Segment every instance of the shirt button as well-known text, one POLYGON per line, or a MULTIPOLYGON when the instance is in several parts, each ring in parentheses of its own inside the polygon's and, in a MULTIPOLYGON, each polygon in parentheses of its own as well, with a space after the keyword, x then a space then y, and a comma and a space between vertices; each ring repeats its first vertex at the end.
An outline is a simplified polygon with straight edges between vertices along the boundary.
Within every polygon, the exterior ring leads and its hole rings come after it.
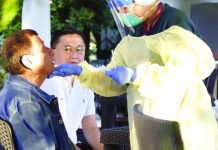
POLYGON ((57 122, 59 122, 59 124, 63 124, 63 120, 61 119, 57 122))
POLYGON ((59 102, 55 99, 53 102, 53 104, 57 104, 59 102))

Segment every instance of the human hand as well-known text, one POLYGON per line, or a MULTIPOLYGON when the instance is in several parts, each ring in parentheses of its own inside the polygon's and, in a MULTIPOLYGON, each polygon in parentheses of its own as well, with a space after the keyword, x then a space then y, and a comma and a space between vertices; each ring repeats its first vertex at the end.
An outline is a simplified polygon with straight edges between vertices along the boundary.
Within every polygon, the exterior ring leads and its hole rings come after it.
POLYGON ((63 64, 55 68, 55 70, 46 78, 51 78, 55 76, 61 76, 63 77, 73 75, 79 76, 80 75, 82 71, 82 67, 78 65, 70 64, 63 64))
POLYGON ((133 82, 135 80, 136 76, 136 70, 134 69, 124 67, 120 66, 116 66, 118 67, 115 67, 108 71, 105 71, 105 74, 111 78, 112 78, 112 80, 118 84, 123 85, 129 82, 133 82))

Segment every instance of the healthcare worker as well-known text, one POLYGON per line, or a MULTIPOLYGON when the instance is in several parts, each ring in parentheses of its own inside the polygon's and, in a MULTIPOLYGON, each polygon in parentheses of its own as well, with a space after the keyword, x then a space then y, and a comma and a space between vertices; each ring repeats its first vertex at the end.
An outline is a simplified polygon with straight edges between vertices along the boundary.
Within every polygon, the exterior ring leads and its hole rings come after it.
POLYGON ((135 37, 129 36, 124 37, 114 50, 111 62, 107 65, 106 69, 101 69, 95 68, 84 61, 78 65, 66 64, 58 67, 49 77, 56 76, 65 76, 73 74, 79 76, 80 83, 89 88, 100 95, 107 96, 116 96, 127 92, 128 113, 128 117, 130 133, 130 142, 132 150, 139 150, 133 118, 133 106, 136 104, 141 104, 143 113, 157 118, 175 121, 179 122, 181 134, 185 150, 218 150, 218 128, 214 113, 210 101, 210 97, 204 84, 203 80, 211 73, 215 66, 215 61, 209 47, 199 38, 189 31, 177 26, 173 26, 168 29, 158 34, 150 36, 135 37))
MULTIPOLYGON (((119 30, 122 37, 129 35, 139 37, 145 35, 151 35, 159 33, 165 30, 174 25, 176 25, 190 31, 199 37, 201 37, 195 26, 189 17, 182 11, 176 8, 170 6, 166 4, 161 3, 160 0, 107 0, 107 2, 111 11, 117 26, 119 30)), ((213 94, 214 88, 213 84, 216 80, 212 81, 215 75, 216 69, 214 70, 210 77, 205 79, 204 82, 211 96, 211 102, 214 98, 213 94)))
POLYGON ((199 34, 196 29, 191 20, 184 12, 176 8, 174 8, 166 4, 161 3, 159 0, 107 0, 107 2, 111 11, 117 26, 119 30, 122 37, 123 37, 129 34, 130 35, 140 37, 138 36, 148 35, 152 35, 163 31, 174 25, 176 25, 184 28, 185 29, 190 31, 198 36, 199 36, 199 34))

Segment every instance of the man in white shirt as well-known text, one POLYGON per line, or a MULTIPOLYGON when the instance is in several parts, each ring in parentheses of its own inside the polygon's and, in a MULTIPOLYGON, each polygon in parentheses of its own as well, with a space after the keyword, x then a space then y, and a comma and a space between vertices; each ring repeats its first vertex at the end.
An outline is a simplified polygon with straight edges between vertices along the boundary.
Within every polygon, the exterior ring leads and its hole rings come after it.
MULTIPOLYGON (((76 76, 71 76, 67 77, 54 77, 45 81, 41 87, 45 91, 49 94, 58 97, 59 107, 68 135, 73 142, 76 143, 78 142, 76 132, 81 125, 86 139, 89 145, 95 150, 102 150, 103 146, 100 142, 100 132, 97 126, 95 114, 94 95, 93 91, 89 89, 82 86, 76 76)), ((64 29, 57 32, 56 33, 51 41, 51 46, 54 50, 55 61, 57 65, 66 64, 77 64, 84 60, 85 54, 85 49, 84 38, 81 32, 77 31, 78 30, 71 28, 67 28, 69 29, 64 29)), ((82 149, 88 150, 87 147, 82 149)), ((81 149, 78 146, 77 149, 81 149)))

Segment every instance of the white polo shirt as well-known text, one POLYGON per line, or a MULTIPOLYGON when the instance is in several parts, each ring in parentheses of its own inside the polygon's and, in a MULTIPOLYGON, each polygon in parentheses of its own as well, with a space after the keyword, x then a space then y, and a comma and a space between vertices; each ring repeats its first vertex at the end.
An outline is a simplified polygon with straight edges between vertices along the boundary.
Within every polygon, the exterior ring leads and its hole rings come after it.
POLYGON ((94 95, 93 91, 89 89, 82 86, 79 82, 79 80, 74 80, 73 86, 72 87, 71 77, 54 77, 50 79, 46 79, 44 83, 42 84, 41 89, 45 91, 47 93, 51 95, 55 95, 58 99, 59 107, 69 138, 75 143, 77 142, 76 130, 80 127, 81 123, 83 117, 89 115, 93 115, 95 114, 94 95))

